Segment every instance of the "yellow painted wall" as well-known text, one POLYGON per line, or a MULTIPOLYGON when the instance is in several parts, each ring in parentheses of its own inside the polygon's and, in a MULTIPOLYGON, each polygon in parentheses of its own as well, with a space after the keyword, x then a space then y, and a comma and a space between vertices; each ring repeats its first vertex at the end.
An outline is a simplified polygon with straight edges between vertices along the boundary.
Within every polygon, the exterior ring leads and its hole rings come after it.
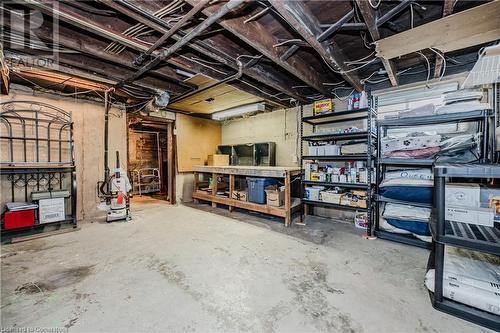
POLYGON ((177 165, 179 172, 191 172, 194 165, 202 165, 206 164, 208 156, 216 153, 217 146, 221 144, 221 124, 216 121, 178 114, 176 120, 177 165))

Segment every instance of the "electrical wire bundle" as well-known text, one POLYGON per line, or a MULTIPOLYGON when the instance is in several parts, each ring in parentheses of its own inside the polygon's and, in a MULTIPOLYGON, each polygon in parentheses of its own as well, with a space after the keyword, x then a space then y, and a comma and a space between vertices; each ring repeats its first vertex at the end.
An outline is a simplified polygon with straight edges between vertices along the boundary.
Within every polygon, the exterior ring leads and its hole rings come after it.
POLYGON ((10 71, 5 61, 5 58, 3 52, 3 47, 4 46, 0 45, 0 68, 2 75, 3 76, 7 78, 7 81, 9 81, 10 75, 10 71))
MULTIPOLYGON (((161 19, 165 17, 173 14, 177 11, 181 9, 186 4, 181 0, 175 0, 169 4, 165 7, 153 13, 153 15, 161 19)), ((125 36, 137 38, 143 35, 153 32, 143 24, 139 23, 125 30, 123 33, 125 36)), ((111 53, 118 54, 124 51, 126 47, 116 42, 113 42, 105 48, 105 51, 111 53)), ((176 16, 165 22, 168 24, 178 20, 182 18, 182 16, 176 16)))

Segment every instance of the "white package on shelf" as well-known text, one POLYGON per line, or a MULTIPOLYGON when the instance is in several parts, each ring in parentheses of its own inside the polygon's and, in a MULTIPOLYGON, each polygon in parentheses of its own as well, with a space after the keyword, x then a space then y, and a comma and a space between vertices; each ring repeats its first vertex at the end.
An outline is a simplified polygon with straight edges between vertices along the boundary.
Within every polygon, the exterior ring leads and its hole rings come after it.
POLYGON ((439 147, 441 140, 441 135, 425 135, 415 133, 409 136, 400 138, 388 137, 382 138, 381 143, 381 149, 383 153, 386 153, 394 151, 407 150, 413 150, 432 147, 439 147))
POLYGON ((431 209, 423 207, 419 207, 408 205, 397 204, 391 203, 387 203, 384 208, 383 213, 384 218, 391 218, 403 220, 421 221, 428 222, 430 218, 431 213, 431 209))
MULTIPOLYGON (((443 297, 467 305, 498 315, 500 315, 500 293, 491 292, 456 281, 445 279, 443 279, 443 297)), ((431 269, 427 273, 425 277, 425 285, 430 291, 434 292, 435 270, 431 269)))
POLYGON ((500 293, 500 257, 485 253, 459 248, 446 246, 445 250, 444 263, 444 277, 453 281, 457 281, 482 289, 492 292, 500 293))

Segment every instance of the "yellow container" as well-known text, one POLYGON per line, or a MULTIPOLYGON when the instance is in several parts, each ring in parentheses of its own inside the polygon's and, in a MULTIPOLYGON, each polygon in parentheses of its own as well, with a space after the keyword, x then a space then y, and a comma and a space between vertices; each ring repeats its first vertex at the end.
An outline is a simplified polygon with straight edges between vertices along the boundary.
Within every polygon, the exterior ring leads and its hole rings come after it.
POLYGON ((209 166, 229 166, 229 155, 219 154, 215 154, 213 155, 208 155, 207 164, 209 166))

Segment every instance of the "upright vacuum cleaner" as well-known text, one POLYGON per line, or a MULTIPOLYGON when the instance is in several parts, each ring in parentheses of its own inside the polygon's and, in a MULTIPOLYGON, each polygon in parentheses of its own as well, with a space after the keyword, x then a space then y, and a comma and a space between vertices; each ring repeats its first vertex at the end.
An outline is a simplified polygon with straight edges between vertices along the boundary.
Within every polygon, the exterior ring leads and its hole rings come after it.
POLYGON ((127 174, 121 169, 120 165, 119 152, 116 150, 116 167, 111 175, 108 162, 108 148, 109 110, 110 106, 108 97, 108 93, 106 90, 105 97, 105 121, 104 144, 104 166, 105 168, 104 181, 98 183, 98 195, 106 204, 105 206, 107 210, 107 222, 122 220, 127 221, 131 220, 129 205, 129 193, 132 188, 127 174))
POLYGON ((128 177, 126 173, 121 169, 119 161, 119 153, 120 152, 116 151, 116 167, 113 171, 113 175, 109 178, 110 184, 110 208, 107 214, 107 222, 110 222, 118 220, 124 220, 128 221, 132 218, 130 216, 129 203, 129 199, 128 194, 132 188, 128 177))

